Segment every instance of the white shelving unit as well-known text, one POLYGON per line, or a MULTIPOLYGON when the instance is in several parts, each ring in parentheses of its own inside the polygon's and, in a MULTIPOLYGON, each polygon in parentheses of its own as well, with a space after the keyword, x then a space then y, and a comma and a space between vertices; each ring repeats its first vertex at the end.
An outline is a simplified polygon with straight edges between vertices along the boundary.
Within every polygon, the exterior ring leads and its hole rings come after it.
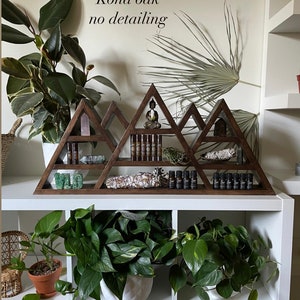
POLYGON ((270 97, 264 99, 264 109, 267 110, 280 110, 299 109, 300 111, 300 94, 292 93, 291 94, 287 94, 270 97))
MULTIPOLYGON (((136 210, 172 210, 173 226, 179 230, 185 228, 186 224, 190 225, 197 221, 203 216, 221 218, 226 222, 236 222, 244 224, 252 231, 256 231, 269 238, 273 242, 272 257, 280 263, 280 276, 274 285, 260 286, 258 291, 262 300, 275 300, 289 299, 290 287, 293 216, 294 200, 285 194, 279 193, 274 196, 256 196, 192 195, 141 195, 137 194, 129 195, 32 195, 39 178, 25 177, 3 178, 2 187, 2 210, 8 213, 17 213, 39 211, 64 210, 67 217, 72 209, 94 205, 96 210, 115 210, 119 209, 136 210)), ((153 291, 149 300, 190 300, 196 298, 186 292, 173 296, 167 282, 167 269, 162 267, 157 278, 155 278, 153 291)), ((71 262, 67 262, 67 278, 71 279, 71 262)), ((247 294, 241 294, 234 299, 247 300, 247 294)), ((67 299, 60 296, 56 297, 60 299, 67 299)))

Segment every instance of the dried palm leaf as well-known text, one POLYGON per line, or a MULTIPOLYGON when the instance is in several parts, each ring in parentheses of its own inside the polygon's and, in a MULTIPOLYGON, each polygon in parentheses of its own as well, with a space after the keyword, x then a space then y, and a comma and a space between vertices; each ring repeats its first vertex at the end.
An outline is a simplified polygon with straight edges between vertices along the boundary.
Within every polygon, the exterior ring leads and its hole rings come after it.
MULTIPOLYGON (((157 51, 149 50, 150 53, 170 64, 170 66, 151 66, 149 71, 144 73, 151 78, 151 82, 163 88, 165 101, 171 101, 171 105, 176 105, 176 116, 180 116, 177 111, 184 112, 188 105, 193 102, 198 108, 204 117, 209 114, 216 103, 222 96, 228 92, 240 81, 239 74, 241 68, 243 53, 243 42, 239 19, 233 17, 232 12, 224 1, 224 11, 225 27, 227 36, 229 52, 228 60, 224 57, 206 28, 203 24, 198 24, 189 16, 184 12, 183 17, 177 16, 180 20, 194 38, 202 51, 197 51, 194 43, 193 48, 187 46, 172 38, 158 34, 154 36, 152 42, 158 49, 157 51)), ((257 131, 258 124, 256 115, 238 109, 234 114, 238 123, 252 148, 257 153, 257 131)))

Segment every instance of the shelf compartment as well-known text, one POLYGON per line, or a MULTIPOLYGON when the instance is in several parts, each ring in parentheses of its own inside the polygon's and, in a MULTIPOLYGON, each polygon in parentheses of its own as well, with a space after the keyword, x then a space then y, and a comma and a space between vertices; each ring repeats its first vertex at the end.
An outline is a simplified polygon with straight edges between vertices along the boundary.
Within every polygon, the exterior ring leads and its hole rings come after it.
POLYGON ((267 97, 264 101, 264 109, 269 110, 275 110, 294 109, 300 109, 300 93, 290 93, 292 94, 274 96, 272 97, 267 97))
POLYGON ((299 33, 300 31, 300 2, 295 0, 291 0, 288 4, 278 11, 274 16, 270 18, 268 26, 268 31, 271 33, 299 33))

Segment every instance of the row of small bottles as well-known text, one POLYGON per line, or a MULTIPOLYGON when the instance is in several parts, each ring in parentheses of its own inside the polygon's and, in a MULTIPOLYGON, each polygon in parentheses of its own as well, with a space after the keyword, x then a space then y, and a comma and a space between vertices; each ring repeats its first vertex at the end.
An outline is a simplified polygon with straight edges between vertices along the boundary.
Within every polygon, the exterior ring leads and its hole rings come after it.
POLYGON ((195 170, 191 170, 191 172, 187 170, 182 171, 177 169, 176 174, 174 170, 170 170, 169 173, 169 182, 168 187, 171 189, 196 189, 198 188, 197 179, 197 171, 195 170))
POLYGON ((213 175, 213 189, 228 190, 249 190, 253 189, 253 174, 251 173, 223 173, 215 172, 213 175))

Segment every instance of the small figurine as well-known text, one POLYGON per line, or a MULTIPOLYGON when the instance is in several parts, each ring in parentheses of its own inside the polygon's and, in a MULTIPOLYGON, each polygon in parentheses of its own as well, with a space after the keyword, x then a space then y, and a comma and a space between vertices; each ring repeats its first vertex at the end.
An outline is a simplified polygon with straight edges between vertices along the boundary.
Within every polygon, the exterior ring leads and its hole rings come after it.
POLYGON ((162 127, 161 126, 161 125, 158 121, 158 114, 156 110, 155 109, 156 104, 154 100, 152 99, 149 104, 150 109, 146 114, 146 118, 149 120, 144 123, 144 128, 149 129, 153 129, 162 127))

